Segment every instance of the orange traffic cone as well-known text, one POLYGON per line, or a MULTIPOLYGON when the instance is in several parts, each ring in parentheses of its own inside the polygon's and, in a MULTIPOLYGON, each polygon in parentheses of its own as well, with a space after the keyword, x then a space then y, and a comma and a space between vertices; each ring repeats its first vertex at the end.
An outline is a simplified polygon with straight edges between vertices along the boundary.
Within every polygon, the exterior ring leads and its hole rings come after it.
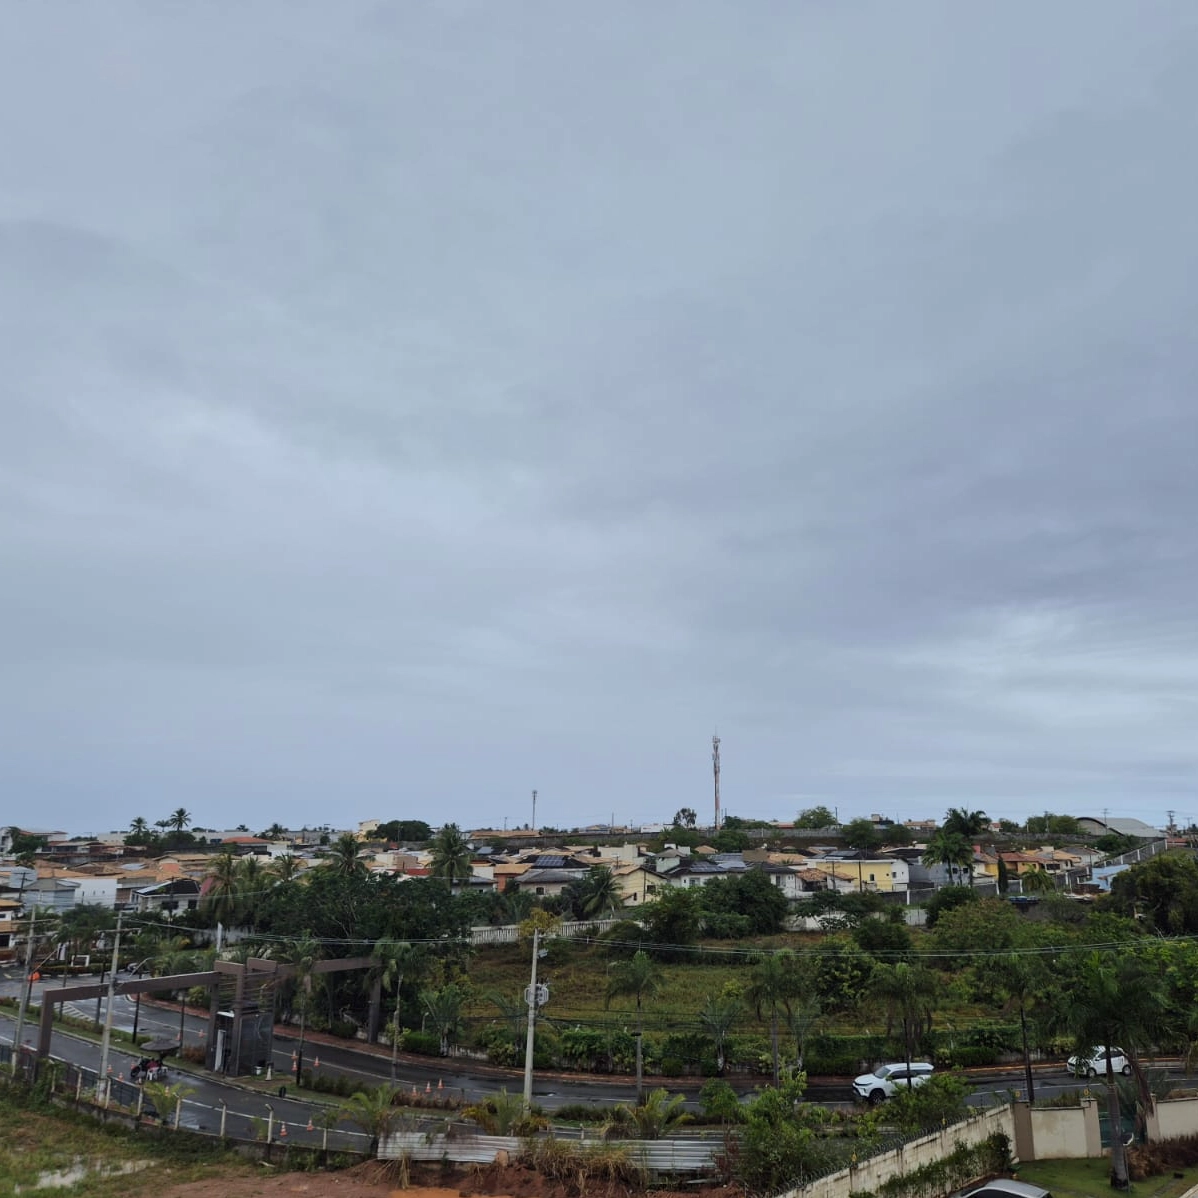
POLYGON ((280 1138, 285 1139, 288 1135, 286 1123, 282 1123, 280 1131, 280 1138))
POLYGON ((118 1072, 118 1081, 124 1082, 123 1081, 123 1072, 118 1072))
POLYGON ((439 1079, 437 1089, 439 1091, 443 1090, 443 1080, 439 1079))
POLYGON ((415 1098, 418 1096, 417 1086, 413 1083, 412 1090, 412 1097, 415 1098))
POLYGON ((431 1082, 426 1082, 426 1089, 425 1093, 427 1094, 431 1093, 431 1082))
POLYGON ((320 1068, 320 1060, 318 1056, 315 1056, 313 1063, 313 1068, 320 1068))
POLYGON ((307 1124, 306 1131, 310 1132, 314 1131, 314 1127, 312 1117, 310 1116, 307 1124))

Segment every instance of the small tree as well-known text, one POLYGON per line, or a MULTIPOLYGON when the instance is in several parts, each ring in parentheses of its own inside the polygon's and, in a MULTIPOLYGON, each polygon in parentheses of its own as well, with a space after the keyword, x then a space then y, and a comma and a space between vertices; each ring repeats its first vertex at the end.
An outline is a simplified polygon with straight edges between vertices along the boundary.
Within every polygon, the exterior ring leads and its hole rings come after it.
POLYGON ((354 1093, 351 1097, 338 1107, 339 1121, 348 1122, 370 1137, 369 1156, 377 1155, 381 1141, 389 1136, 400 1127, 405 1118, 405 1111, 396 1104, 399 1092, 396 1087, 383 1085, 354 1093))
POLYGON ((436 990, 426 990, 421 995, 421 1003, 440 1040, 440 1055, 448 1057, 450 1041, 458 1029, 462 1004, 464 995, 457 985, 451 983, 436 990))
POLYGON ((656 994, 660 987, 660 976, 657 966, 645 951, 639 949, 631 959, 612 964, 605 999, 608 1006, 613 998, 630 996, 635 999, 636 1023, 636 1099, 638 1107, 643 1100, 643 1000, 656 994))
POLYGON ((711 1038, 715 1048, 717 1073, 723 1075, 726 1065, 726 1050, 728 1038, 735 1023, 741 1014, 742 1004, 738 995, 726 993, 718 996, 708 995, 699 1013, 699 1020, 704 1032, 711 1038))

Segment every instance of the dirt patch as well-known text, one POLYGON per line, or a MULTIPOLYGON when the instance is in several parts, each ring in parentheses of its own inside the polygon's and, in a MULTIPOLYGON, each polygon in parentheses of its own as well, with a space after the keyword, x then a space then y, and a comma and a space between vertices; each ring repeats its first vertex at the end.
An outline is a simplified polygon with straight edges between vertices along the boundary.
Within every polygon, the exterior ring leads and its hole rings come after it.
MULTIPOLYGON (((348 1170, 318 1173, 278 1172, 258 1166, 259 1173, 224 1172, 207 1179, 174 1185, 160 1183, 153 1189, 154 1198, 282 1198, 295 1195, 313 1197, 331 1195, 337 1198, 526 1198, 576 1198, 572 1190, 519 1165, 495 1165, 444 1172, 440 1166, 413 1166, 410 1187, 401 1189, 388 1167, 375 1163, 367 1163, 348 1170)), ((730 1198, 739 1192, 727 1187, 696 1187, 681 1194, 665 1190, 652 1190, 652 1198, 730 1198)), ((588 1191, 606 1198, 638 1198, 642 1192, 602 1187, 588 1191)))

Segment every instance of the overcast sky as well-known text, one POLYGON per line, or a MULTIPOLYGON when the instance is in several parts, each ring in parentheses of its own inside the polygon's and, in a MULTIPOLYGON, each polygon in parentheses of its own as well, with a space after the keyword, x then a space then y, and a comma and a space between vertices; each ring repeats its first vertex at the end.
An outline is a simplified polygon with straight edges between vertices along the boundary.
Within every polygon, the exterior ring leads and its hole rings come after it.
POLYGON ((102 0, 0 8, 0 821, 94 833, 185 806, 201 826, 350 824, 375 816, 512 826, 532 819, 551 825, 668 819, 684 804, 711 819, 710 735, 721 734, 725 811, 775 819, 820 802, 848 815, 939 816, 952 804, 1019 819, 1042 810, 1198 819, 1198 155, 1198 5, 1189 0, 1011 2, 412 0, 173 4, 102 0))

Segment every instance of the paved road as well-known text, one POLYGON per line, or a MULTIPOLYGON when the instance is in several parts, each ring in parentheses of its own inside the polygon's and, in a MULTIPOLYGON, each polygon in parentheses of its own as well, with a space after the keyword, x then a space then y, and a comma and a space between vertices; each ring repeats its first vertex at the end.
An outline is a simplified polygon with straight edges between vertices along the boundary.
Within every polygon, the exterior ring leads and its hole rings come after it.
MULTIPOLYGON (((409 1056, 400 1059, 397 1083, 421 1092, 441 1089, 470 1102, 505 1088, 510 1092, 522 1091, 522 1074, 512 1070, 502 1070, 460 1057, 441 1060, 415 1061, 409 1056)), ((613 1104, 635 1100, 635 1087, 629 1080, 595 1075, 583 1077, 534 1074, 534 1101, 549 1111, 571 1103, 613 1104)), ((351 1047, 309 1042, 305 1047, 305 1065, 327 1076, 342 1075, 373 1083, 390 1080, 390 1058, 351 1047)), ((181 1023, 177 1012, 143 1001, 137 1014, 133 998, 116 996, 113 1019, 115 1028, 131 1032, 136 1015, 139 1034, 150 1032, 177 1041, 181 1023)), ((969 1100, 976 1105, 988 1104, 1025 1085, 1021 1067, 970 1073, 976 1086, 969 1100)), ((1036 1098, 1048 1098, 1084 1084, 1066 1072, 1062 1063, 1058 1068, 1038 1066, 1035 1076, 1036 1098)), ((198 1070, 187 1084, 200 1086, 199 1093, 225 1099, 231 1109, 245 1107, 246 1091, 198 1070)), ((841 1106, 852 1101, 851 1089, 845 1080, 812 1078, 806 1091, 809 1101, 841 1106)), ((94 1048, 94 1059, 83 1059, 90 1044, 55 1029, 52 1055, 97 1068, 100 1049, 94 1048)), ((277 1036, 271 1065, 280 1085, 291 1087, 294 1038, 286 1034, 277 1036)), ((208 1021, 188 1014, 183 1019, 184 1043, 202 1044, 208 1021)), ((104 1000, 68 1005, 69 1013, 86 1018, 103 1020, 104 1000)), ((671 1084, 672 1090, 686 1094, 688 1106, 697 1110, 700 1078, 671 1084)), ((17 994, 19 982, 0 976, 0 993, 17 994)), ((13 1028, 11 1018, 0 1017, 3 1022, 0 1040, 11 1044, 13 1028)), ((735 1080, 734 1085, 743 1094, 751 1093, 762 1081, 735 1080)), ((32 1045, 36 1035, 36 1023, 27 1024, 23 1040, 32 1045)), ((121 1052, 122 1069, 114 1061, 114 1073, 126 1071, 133 1058, 121 1052)), ((307 1122, 309 1107, 303 1103, 303 1123, 307 1122)), ((35 1002, 42 986, 34 985, 35 1002)))

